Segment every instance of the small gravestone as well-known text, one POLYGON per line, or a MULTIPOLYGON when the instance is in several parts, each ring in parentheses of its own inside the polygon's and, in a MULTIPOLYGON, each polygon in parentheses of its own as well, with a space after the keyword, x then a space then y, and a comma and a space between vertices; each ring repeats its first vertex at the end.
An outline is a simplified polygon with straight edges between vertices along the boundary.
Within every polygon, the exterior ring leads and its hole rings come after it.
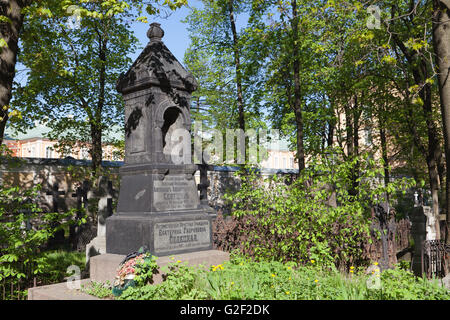
POLYGON ((90 190, 90 186, 89 181, 85 180, 82 184, 78 186, 72 196, 77 199, 77 211, 75 219, 76 224, 70 226, 70 237, 73 248, 78 250, 85 245, 82 242, 80 238, 83 232, 84 227, 83 225, 79 225, 80 221, 83 217, 88 215, 88 195, 90 190))
MULTIPOLYGON (((59 184, 58 182, 54 182, 52 186, 51 190, 47 191, 46 194, 48 196, 52 196, 52 212, 54 213, 58 213, 60 209, 60 204, 62 201, 60 197, 65 195, 65 191, 61 190, 59 190, 59 184)), ((60 229, 55 232, 53 236, 49 239, 48 243, 49 247, 52 247, 57 246, 63 244, 65 239, 65 235, 64 230, 60 229)), ((57 222, 52 222, 52 227, 55 228, 59 227, 60 224, 57 222)))
POLYGON ((125 164, 120 170, 121 180, 117 213, 106 219, 106 252, 114 254, 127 254, 136 250, 146 245, 154 256, 163 256, 212 249, 211 210, 201 203, 194 177, 197 167, 190 162, 190 150, 184 149, 180 146, 190 146, 190 96, 198 85, 192 75, 185 70, 161 40, 165 33, 157 23, 153 23, 148 33, 150 41, 128 72, 120 77, 116 89, 123 94, 125 105, 125 164))
POLYGON ((106 219, 112 215, 112 208, 110 204, 114 195, 113 194, 114 191, 111 186, 112 182, 106 177, 103 176, 98 179, 98 184, 95 189, 94 196, 98 200, 97 223, 97 235, 86 247, 86 263, 89 261, 90 257, 100 254, 106 253, 106 219))
POLYGON ((410 216, 411 226, 411 234, 413 238, 414 242, 414 249, 411 268, 415 275, 420 276, 422 275, 422 257, 423 243, 426 239, 426 229, 427 217, 431 212, 431 207, 425 206, 415 206, 410 216))

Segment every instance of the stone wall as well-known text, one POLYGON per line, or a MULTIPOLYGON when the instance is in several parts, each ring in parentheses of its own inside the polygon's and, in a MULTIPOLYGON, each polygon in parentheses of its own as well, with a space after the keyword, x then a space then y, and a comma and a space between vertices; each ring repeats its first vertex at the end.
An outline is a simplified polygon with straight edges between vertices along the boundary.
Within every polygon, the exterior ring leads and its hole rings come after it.
MULTIPOLYGON (((76 208, 79 204, 79 197, 77 197, 77 188, 82 187, 83 181, 80 173, 84 169, 88 170, 91 163, 89 160, 77 160, 72 158, 58 159, 22 158, 13 167, 5 163, 0 164, 0 184, 5 187, 12 186, 19 186, 22 188, 30 188, 39 184, 42 186, 38 199, 33 199, 38 202, 43 210, 51 212, 54 207, 54 197, 52 193, 56 183, 58 187, 57 205, 58 211, 62 211, 72 208, 76 208)), ((208 175, 209 187, 207 187, 207 197, 210 206, 216 210, 221 210, 225 214, 230 211, 224 200, 223 196, 228 191, 237 190, 240 185, 239 179, 235 175, 239 168, 228 166, 210 166, 208 169, 208 175)), ((123 162, 105 161, 101 163, 117 180, 113 182, 118 191, 118 183, 119 169, 123 164, 123 162)), ((264 177, 276 174, 283 175, 292 175, 296 174, 297 170, 269 169, 263 169, 260 174, 264 177)), ((195 175, 196 184, 200 185, 200 173, 198 170, 195 175)), ((93 188, 92 187, 87 198, 95 197, 93 188)))
MULTIPOLYGON (((63 211, 68 209, 77 207, 78 201, 77 192, 77 188, 81 187, 84 179, 81 178, 83 169, 88 169, 90 165, 90 161, 80 160, 76 160, 72 158, 58 159, 20 158, 12 164, 4 162, 0 164, 0 184, 4 187, 9 187, 18 186, 22 188, 28 189, 41 184, 41 190, 39 193, 38 198, 33 200, 37 202, 44 211, 52 212, 56 204, 58 211, 63 211), (52 192, 56 191, 56 185, 58 190, 57 203, 52 192)), ((106 161, 102 164, 114 175, 118 175, 119 167, 123 164, 120 162, 110 162, 106 161)))

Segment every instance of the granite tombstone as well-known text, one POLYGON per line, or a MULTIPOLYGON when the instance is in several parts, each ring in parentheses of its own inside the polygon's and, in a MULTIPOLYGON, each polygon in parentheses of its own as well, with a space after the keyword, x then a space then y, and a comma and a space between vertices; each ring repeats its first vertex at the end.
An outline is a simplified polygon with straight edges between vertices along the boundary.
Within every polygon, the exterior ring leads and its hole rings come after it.
POLYGON ((160 256, 212 249, 212 234, 211 209, 201 205, 194 177, 197 167, 189 161, 190 152, 179 148, 179 140, 185 139, 190 149, 190 96, 197 86, 196 81, 191 74, 184 69, 162 41, 164 32, 157 23, 152 23, 147 35, 151 40, 126 74, 121 75, 116 88, 123 95, 125 103, 125 162, 120 171, 121 181, 117 209, 117 213, 106 219, 106 253, 127 254, 146 245, 152 254, 160 256), (188 134, 173 140, 173 133, 180 129, 188 134), (175 161, 181 149, 187 156, 183 162, 175 161))

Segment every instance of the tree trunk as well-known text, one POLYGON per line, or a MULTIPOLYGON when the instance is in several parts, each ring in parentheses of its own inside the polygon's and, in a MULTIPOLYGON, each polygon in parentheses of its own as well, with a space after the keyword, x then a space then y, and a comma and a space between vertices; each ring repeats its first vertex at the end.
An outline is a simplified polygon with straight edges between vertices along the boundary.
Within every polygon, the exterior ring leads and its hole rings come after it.
MULTIPOLYGON (((353 144, 354 156, 357 157, 359 156, 359 121, 361 113, 361 110, 359 109, 358 102, 358 98, 356 94, 354 98, 353 113, 353 144)), ((357 189, 359 185, 358 180, 360 172, 360 164, 358 160, 357 159, 355 166, 352 170, 352 189, 354 193, 354 195, 357 195, 357 189)))
POLYGON ((354 134, 353 125, 353 114, 351 110, 352 109, 353 99, 349 100, 351 101, 348 101, 344 108, 345 108, 345 120, 346 136, 347 158, 349 158, 353 157, 354 153, 353 134, 354 134))
MULTIPOLYGON (((430 187, 432 195, 433 209, 433 214, 436 220, 436 233, 437 239, 440 239, 439 216, 439 190, 440 186, 439 175, 439 165, 442 155, 438 138, 438 131, 433 119, 431 92, 431 85, 425 81, 429 78, 428 65, 424 58, 422 58, 418 61, 417 53, 408 49, 403 42, 401 42, 397 36, 393 34, 393 39, 404 55, 412 69, 412 74, 416 85, 423 86, 419 92, 419 96, 423 102, 422 109, 425 119, 427 127, 428 146, 425 151, 430 183, 430 187)), ((416 146, 421 150, 418 136, 413 136, 416 146)))
POLYGON ((446 179, 446 205, 445 209, 446 213, 446 226, 445 239, 447 244, 450 244, 450 71, 450 0, 433 0, 433 38, 434 50, 436 58, 436 63, 438 70, 438 79, 440 98, 442 120, 445 145, 446 179))
MULTIPOLYGON (((428 145, 427 164, 429 171, 430 186, 432 198, 433 213, 436 223, 435 229, 436 235, 436 240, 440 240, 439 215, 439 192, 440 186, 438 165, 441 154, 440 145, 436 126, 433 120, 432 111, 431 88, 430 84, 426 84, 420 94, 424 102, 423 108, 426 119, 428 140, 428 145)), ((422 68, 425 68, 424 64, 422 68)))
POLYGON ((4 134, 8 117, 9 109, 9 104, 12 97, 12 92, 13 82, 15 75, 15 66, 17 61, 18 45, 20 32, 23 24, 24 17, 22 13, 22 9, 29 4, 28 1, 11 0, 9 1, 0 1, 0 15, 4 16, 11 21, 0 22, 0 39, 4 40, 7 45, 8 46, 0 48, 0 144, 3 142, 4 134))
POLYGON ((334 121, 328 121, 328 125, 327 142, 327 147, 332 147, 333 145, 333 139, 334 135, 335 125, 334 121))
POLYGON ((303 138, 303 125, 301 99, 300 76, 300 63, 298 58, 299 50, 297 42, 298 34, 298 18, 297 5, 296 0, 291 1, 292 11, 292 18, 291 22, 292 34, 292 42, 294 59, 293 62, 294 90, 294 105, 293 107, 295 115, 296 126, 297 132, 297 154, 299 170, 299 174, 305 167, 305 158, 303 138))
MULTIPOLYGON (((345 116, 346 138, 347 155, 347 159, 352 160, 359 154, 359 121, 360 113, 358 110, 357 102, 358 104, 357 96, 353 95, 351 99, 347 103, 344 108, 345 116)), ((353 196, 357 195, 357 189, 358 185, 357 180, 359 173, 359 164, 357 163, 354 168, 351 169, 349 176, 351 183, 349 190, 349 194, 353 196)))
POLYGON ((238 120, 239 128, 245 131, 245 125, 244 104, 243 100, 242 79, 242 74, 240 60, 239 44, 239 40, 236 28, 236 24, 234 16, 234 0, 229 0, 229 17, 233 39, 233 47, 235 66, 236 76, 236 80, 237 98, 239 119, 238 120))
POLYGON ((107 40, 102 37, 99 32, 99 59, 101 63, 99 70, 99 94, 98 98, 97 107, 94 113, 94 119, 91 119, 91 130, 92 146, 91 150, 93 175, 95 175, 101 167, 102 157, 102 112, 104 107, 105 101, 106 68, 106 62, 107 40))
POLYGON ((102 157, 102 128, 94 124, 91 124, 91 134, 92 144, 90 152, 91 153, 92 161, 92 175, 95 175, 101 167, 102 157))
MULTIPOLYGON (((333 146, 334 132, 335 134, 336 125, 336 121, 335 117, 333 117, 333 118, 327 121, 327 130, 328 128, 327 135, 327 147, 329 148, 333 146)), ((329 98, 331 99, 329 99, 331 113, 334 116, 335 116, 334 107, 334 99, 329 98)))
MULTIPOLYGON (((379 129, 381 148, 383 162, 384 172, 384 182, 385 186, 387 186, 390 180, 389 163, 387 147, 386 132, 384 126, 385 124, 380 115, 379 120, 379 129)), ((386 201, 389 202, 389 193, 387 193, 386 196, 386 201)))

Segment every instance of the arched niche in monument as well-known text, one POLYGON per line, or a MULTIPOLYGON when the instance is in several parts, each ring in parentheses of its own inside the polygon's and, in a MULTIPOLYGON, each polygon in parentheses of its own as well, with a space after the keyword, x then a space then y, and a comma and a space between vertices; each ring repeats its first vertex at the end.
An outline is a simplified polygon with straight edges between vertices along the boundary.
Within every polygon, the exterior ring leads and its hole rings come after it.
MULTIPOLYGON (((168 163, 173 163, 171 157, 174 147, 183 142, 183 138, 180 137, 180 133, 189 134, 190 130, 190 119, 189 110, 186 108, 177 106, 173 101, 168 100, 164 100, 158 107, 155 112, 155 126, 158 130, 154 145, 158 145, 157 149, 162 151, 163 156, 159 160, 168 163), (159 140, 160 144, 157 144, 159 140)), ((190 148, 186 152, 191 152, 190 147, 190 142, 186 145, 190 148)))

